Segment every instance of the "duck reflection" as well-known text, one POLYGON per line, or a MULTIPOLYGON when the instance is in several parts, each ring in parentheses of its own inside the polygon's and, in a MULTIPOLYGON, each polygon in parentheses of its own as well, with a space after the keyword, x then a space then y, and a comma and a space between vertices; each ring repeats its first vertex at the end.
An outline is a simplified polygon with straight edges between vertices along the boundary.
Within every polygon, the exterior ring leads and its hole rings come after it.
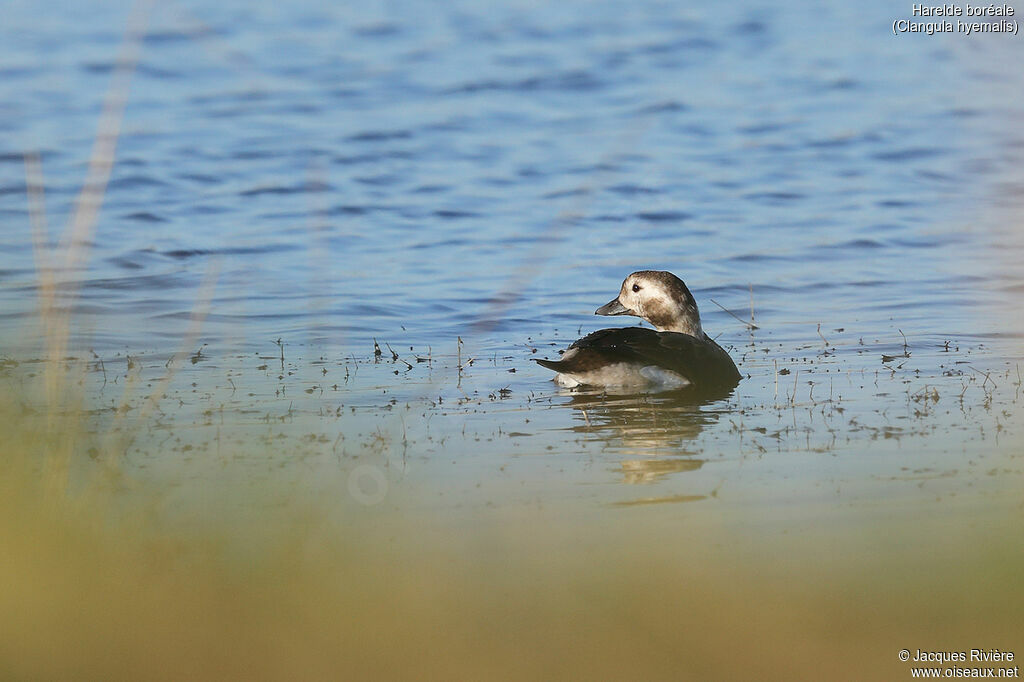
POLYGON ((566 405, 579 412, 571 429, 588 440, 603 442, 609 449, 620 451, 628 457, 622 459, 617 470, 626 484, 648 484, 657 482, 671 475, 700 469, 706 461, 695 456, 689 445, 701 432, 706 425, 717 421, 718 413, 701 409, 710 401, 682 392, 614 396, 599 392, 573 392, 566 405))
POLYGON ((672 474, 696 470, 702 467, 705 460, 685 458, 650 458, 646 459, 625 460, 621 462, 622 482, 632 484, 652 483, 672 474))

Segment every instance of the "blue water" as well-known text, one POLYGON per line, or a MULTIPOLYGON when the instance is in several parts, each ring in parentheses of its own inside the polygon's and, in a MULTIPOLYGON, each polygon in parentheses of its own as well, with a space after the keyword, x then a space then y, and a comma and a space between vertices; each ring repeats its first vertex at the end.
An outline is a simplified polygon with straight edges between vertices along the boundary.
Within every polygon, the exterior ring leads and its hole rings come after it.
MULTIPOLYGON (((553 328, 594 324, 589 316, 634 268, 670 269, 686 279, 701 301, 709 327, 734 334, 737 327, 706 298, 749 312, 749 287, 764 320, 864 321, 874 327, 897 311, 904 331, 944 335, 978 330, 970 315, 983 273, 964 254, 984 249, 971 216, 995 176, 1020 155, 1021 132, 993 122, 1006 113, 974 105, 980 94, 1012 86, 1011 76, 979 78, 967 48, 982 46, 1021 55, 1012 37, 988 36, 965 46, 944 38, 890 35, 883 20, 895 10, 886 3, 846 8, 790 3, 776 9, 749 2, 714 8, 655 2, 572 5, 387 3, 348 8, 296 2, 285 7, 178 2, 141 11, 148 25, 130 90, 114 168, 85 271, 64 275, 80 285, 84 343, 97 348, 161 349, 180 336, 206 270, 216 261, 219 275, 204 338, 258 349, 276 337, 363 350, 372 336, 395 336, 402 326, 415 344, 449 340, 479 321, 503 336, 544 336, 553 328), (998 145, 975 134, 1001 128, 998 145)), ((50 229, 55 239, 82 184, 101 106, 130 14, 130 4, 108 3, 46 17, 30 2, 7 8, 0 51, 0 187, 2 312, 6 331, 34 312, 34 266, 22 154, 41 153, 50 229)))

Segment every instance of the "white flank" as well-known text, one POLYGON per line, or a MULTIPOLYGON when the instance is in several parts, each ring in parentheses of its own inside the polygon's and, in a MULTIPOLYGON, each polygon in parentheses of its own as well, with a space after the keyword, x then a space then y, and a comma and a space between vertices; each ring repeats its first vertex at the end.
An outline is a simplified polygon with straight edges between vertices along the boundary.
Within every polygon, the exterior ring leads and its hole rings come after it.
POLYGON ((571 388, 581 385, 627 387, 655 387, 663 389, 681 388, 690 384, 689 380, 679 374, 655 365, 645 366, 628 363, 615 363, 591 371, 575 373, 559 373, 553 379, 560 387, 571 388))

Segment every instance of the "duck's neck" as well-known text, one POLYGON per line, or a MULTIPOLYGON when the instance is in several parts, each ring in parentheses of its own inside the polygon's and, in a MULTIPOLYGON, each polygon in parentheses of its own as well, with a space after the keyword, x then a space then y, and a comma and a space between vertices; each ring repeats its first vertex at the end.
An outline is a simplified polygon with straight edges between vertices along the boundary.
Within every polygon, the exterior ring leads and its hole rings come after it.
POLYGON ((666 324, 658 324, 652 321, 657 331, 666 332, 674 332, 687 334, 699 338, 703 338, 704 334, 698 316, 691 317, 679 317, 666 324))
POLYGON ((699 338, 704 336, 696 303, 691 296, 687 296, 683 300, 673 301, 669 303, 661 301, 649 302, 641 312, 641 316, 653 325, 658 331, 683 333, 699 338))

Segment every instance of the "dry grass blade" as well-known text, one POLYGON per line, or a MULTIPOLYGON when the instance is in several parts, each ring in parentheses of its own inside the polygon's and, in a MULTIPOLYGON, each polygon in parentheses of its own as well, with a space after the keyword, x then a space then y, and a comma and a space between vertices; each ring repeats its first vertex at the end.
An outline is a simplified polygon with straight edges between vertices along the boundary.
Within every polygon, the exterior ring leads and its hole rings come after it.
MULTIPOLYGON (((89 161, 87 175, 75 203, 73 211, 58 246, 51 248, 46 217, 43 170, 39 154, 31 151, 25 154, 26 185, 35 259, 39 283, 40 319, 47 350, 48 362, 42 379, 48 416, 52 417, 64 413, 79 414, 78 410, 70 409, 80 397, 75 391, 68 391, 66 359, 71 327, 71 314, 80 279, 76 273, 87 261, 89 249, 112 169, 130 84, 137 65, 150 4, 149 0, 134 4, 104 103, 89 161), (59 276, 67 277, 69 281, 62 291, 62 300, 58 302, 59 276)), ((53 455, 46 459, 44 478, 56 493, 65 486, 69 456, 74 444, 58 440, 46 449, 53 455)), ((78 430, 72 426, 61 430, 63 434, 74 434, 78 430)))
POLYGON ((744 325, 751 330, 759 329, 759 326, 758 326, 752 322, 748 322, 739 317, 735 314, 723 306, 712 298, 710 301, 744 325))
MULTIPOLYGON (((90 157, 86 178, 75 202, 74 210, 51 262, 60 272, 72 277, 85 263, 112 169, 131 80, 137 66, 150 5, 149 1, 137 3, 133 8, 108 90, 105 96, 102 111, 90 157)), ((65 354, 70 331, 69 314, 76 291, 72 289, 67 292, 68 302, 62 314, 58 316, 55 301, 51 299, 50 318, 46 321, 51 365, 65 354)), ((55 282, 51 282, 51 292, 55 292, 55 282)))

